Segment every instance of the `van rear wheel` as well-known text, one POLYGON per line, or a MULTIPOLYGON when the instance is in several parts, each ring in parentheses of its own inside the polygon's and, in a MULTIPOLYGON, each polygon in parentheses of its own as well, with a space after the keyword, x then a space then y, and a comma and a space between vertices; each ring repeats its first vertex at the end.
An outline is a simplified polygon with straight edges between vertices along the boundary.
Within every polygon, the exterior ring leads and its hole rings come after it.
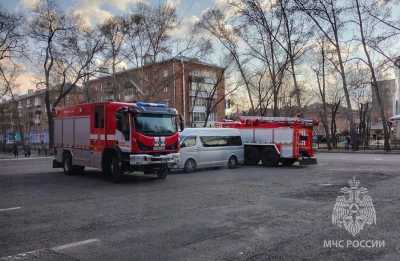
POLYGON ((189 159, 185 162, 184 167, 184 172, 187 173, 191 173, 195 171, 196 169, 196 163, 193 159, 189 159))
POLYGON ((238 162, 236 156, 231 156, 228 161, 228 168, 231 169, 237 168, 238 164, 238 162))

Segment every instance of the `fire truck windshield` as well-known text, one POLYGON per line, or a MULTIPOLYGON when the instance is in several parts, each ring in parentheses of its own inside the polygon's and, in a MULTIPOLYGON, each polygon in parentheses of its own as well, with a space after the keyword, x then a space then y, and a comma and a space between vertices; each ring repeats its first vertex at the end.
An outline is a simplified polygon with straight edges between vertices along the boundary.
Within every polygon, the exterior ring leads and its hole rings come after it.
POLYGON ((168 136, 173 134, 177 132, 176 120, 174 115, 164 114, 144 114, 135 114, 135 127, 137 131, 145 135, 158 136, 168 136))

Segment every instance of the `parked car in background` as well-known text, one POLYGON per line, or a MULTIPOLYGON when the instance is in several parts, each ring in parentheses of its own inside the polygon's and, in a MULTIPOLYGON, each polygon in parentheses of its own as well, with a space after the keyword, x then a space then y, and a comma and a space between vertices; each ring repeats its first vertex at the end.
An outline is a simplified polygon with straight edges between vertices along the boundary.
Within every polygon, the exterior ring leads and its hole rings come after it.
POLYGON ((200 168, 215 167, 221 167, 226 166, 233 169, 244 162, 244 146, 243 146, 239 130, 230 128, 186 128, 181 132, 180 141, 180 159, 178 167, 188 173, 200 168))

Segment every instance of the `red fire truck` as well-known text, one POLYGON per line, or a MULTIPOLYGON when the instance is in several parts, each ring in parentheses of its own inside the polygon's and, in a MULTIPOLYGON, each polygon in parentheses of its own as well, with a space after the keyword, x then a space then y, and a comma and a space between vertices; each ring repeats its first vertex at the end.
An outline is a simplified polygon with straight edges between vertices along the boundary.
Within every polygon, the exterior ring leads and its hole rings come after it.
POLYGON ((55 111, 54 135, 55 139, 55 158, 53 162, 53 167, 63 168, 66 175, 70 175, 87 167, 99 168, 114 181, 119 181, 124 172, 142 171, 146 174, 154 173, 160 178, 166 178, 170 167, 178 163, 179 157, 179 137, 177 125, 177 111, 163 104, 138 102, 134 103, 110 102, 84 104, 57 109, 55 111))
POLYGON ((241 117, 240 121, 222 122, 217 123, 215 127, 226 128, 239 128, 245 149, 245 164, 250 165, 257 165, 261 163, 266 166, 291 165, 297 161, 303 164, 315 164, 316 160, 312 145, 313 131, 313 127, 318 124, 317 121, 298 118, 278 117, 249 117, 241 117))

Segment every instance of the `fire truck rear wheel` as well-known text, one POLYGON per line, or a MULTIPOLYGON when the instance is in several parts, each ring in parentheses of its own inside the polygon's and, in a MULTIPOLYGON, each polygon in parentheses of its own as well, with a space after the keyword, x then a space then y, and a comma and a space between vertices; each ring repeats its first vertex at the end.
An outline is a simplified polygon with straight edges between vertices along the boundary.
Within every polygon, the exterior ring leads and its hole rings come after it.
POLYGON ((228 168, 231 169, 237 168, 238 164, 238 162, 236 156, 231 156, 228 161, 228 168))
POLYGON ((291 166, 297 161, 294 159, 281 159, 281 162, 283 166, 291 166))
POLYGON ((73 169, 72 162, 72 158, 70 153, 65 153, 63 157, 63 166, 64 174, 68 175, 72 175, 74 171, 73 169))
POLYGON ((263 155, 262 163, 264 166, 275 167, 279 165, 279 161, 280 157, 278 153, 274 150, 270 149, 265 149, 263 155))
POLYGON ((187 173, 191 173, 195 171, 196 169, 196 163, 193 159, 189 159, 185 162, 184 167, 184 172, 187 173))

